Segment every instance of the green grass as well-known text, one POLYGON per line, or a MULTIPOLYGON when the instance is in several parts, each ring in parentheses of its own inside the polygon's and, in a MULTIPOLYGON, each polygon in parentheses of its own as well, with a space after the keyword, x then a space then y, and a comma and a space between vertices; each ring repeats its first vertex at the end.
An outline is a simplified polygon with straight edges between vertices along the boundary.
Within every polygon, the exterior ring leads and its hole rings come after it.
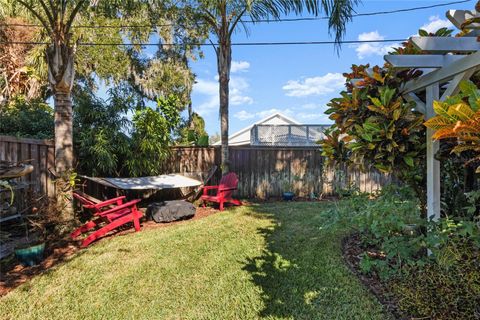
POLYGON ((346 268, 341 257, 340 242, 346 231, 339 227, 326 230, 321 229, 329 204, 309 203, 275 203, 236 208, 206 218, 166 228, 152 229, 102 241, 80 252, 67 262, 32 280, 0 299, 0 319, 386 319, 381 306, 346 268))

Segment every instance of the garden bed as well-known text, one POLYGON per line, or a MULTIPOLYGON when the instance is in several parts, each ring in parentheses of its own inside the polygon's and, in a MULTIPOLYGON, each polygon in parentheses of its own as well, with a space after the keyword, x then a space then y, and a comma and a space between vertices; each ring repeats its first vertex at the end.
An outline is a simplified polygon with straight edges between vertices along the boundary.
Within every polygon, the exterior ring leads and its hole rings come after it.
POLYGON ((342 240, 342 251, 345 262, 348 267, 361 281, 387 310, 398 319, 410 319, 400 311, 396 300, 393 294, 389 290, 388 288, 375 273, 368 274, 362 273, 360 266, 361 256, 366 250, 360 246, 360 241, 358 233, 354 233, 349 235, 342 240))

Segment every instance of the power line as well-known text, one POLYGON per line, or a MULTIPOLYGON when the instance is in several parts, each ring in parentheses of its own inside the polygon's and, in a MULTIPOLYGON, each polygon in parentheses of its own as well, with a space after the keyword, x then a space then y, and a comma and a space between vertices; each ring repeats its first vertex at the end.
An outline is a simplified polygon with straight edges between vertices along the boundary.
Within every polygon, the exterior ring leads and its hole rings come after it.
MULTIPOLYGON (((406 12, 429 9, 439 7, 449 6, 450 5, 470 2, 473 0, 461 0, 446 3, 408 8, 391 10, 389 11, 381 11, 353 14, 351 18, 360 17, 382 15, 392 14, 406 12)), ((81 25, 73 26, 73 28, 96 29, 118 28, 121 29, 143 29, 147 28, 151 29, 159 27, 166 27, 173 26, 176 24, 168 23, 170 24, 148 25, 81 25)), ((325 20, 331 18, 327 16, 321 17, 314 17, 292 18, 277 19, 273 20, 271 19, 249 20, 241 20, 245 23, 260 23, 285 22, 308 21, 325 20)), ((41 28, 41 25, 33 24, 0 24, 0 27, 22 27, 41 28)))
MULTIPOLYGON (((345 40, 337 42, 333 41, 307 41, 285 42, 240 42, 230 44, 233 46, 270 46, 293 45, 318 45, 337 44, 351 44, 374 43, 396 43, 405 41, 408 39, 385 39, 381 40, 345 40)), ((77 46, 143 46, 157 46, 161 45, 170 46, 210 46, 213 44, 203 43, 191 43, 181 44, 177 43, 173 44, 151 43, 102 43, 80 42, 77 46)), ((51 43, 47 42, 0 42, 0 44, 9 45, 47 45, 51 43)), ((218 45, 219 43, 213 45, 218 45)))
MULTIPOLYGON (((381 15, 393 14, 397 13, 414 11, 434 8, 439 7, 447 6, 455 4, 459 4, 473 1, 471 0, 462 0, 460 1, 456 1, 452 2, 433 5, 415 7, 411 8, 398 9, 387 11, 383 11, 364 13, 353 14, 351 18, 358 17, 381 15)), ((251 20, 242 22, 246 22, 250 23, 267 22, 285 22, 306 21, 325 20, 330 18, 327 16, 325 17, 314 17, 294 18, 290 18, 275 20, 257 20, 255 21, 251 20)))

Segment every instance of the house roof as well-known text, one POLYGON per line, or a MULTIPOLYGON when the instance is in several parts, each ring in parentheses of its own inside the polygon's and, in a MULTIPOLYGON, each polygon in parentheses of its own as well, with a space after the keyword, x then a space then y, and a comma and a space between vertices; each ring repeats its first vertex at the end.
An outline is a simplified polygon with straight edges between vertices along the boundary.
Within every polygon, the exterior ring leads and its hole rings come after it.
MULTIPOLYGON (((270 115, 265 118, 258 121, 249 126, 242 129, 230 135, 229 136, 229 141, 242 134, 251 130, 255 125, 259 125, 264 123, 274 118, 278 118, 282 119, 286 122, 292 124, 300 125, 300 123, 293 119, 279 112, 277 112, 270 115)), ((221 145, 221 141, 216 141, 218 142, 213 143, 213 145, 221 145)))

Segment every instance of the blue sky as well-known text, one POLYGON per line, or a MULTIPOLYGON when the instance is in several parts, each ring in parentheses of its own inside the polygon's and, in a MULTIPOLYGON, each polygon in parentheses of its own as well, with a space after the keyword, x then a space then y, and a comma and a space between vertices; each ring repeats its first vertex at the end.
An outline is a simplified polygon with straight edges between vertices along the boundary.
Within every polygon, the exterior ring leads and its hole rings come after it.
MULTIPOLYGON (((338 56, 332 45, 272 46, 234 47, 230 92, 230 133, 235 132, 275 112, 281 112, 295 119, 301 123, 320 124, 332 122, 323 113, 326 109, 326 104, 331 98, 336 97, 343 87, 342 73, 348 71, 352 64, 383 64, 383 56, 393 44, 389 43, 379 44, 343 45, 338 56)), ((348 25, 345 40, 401 39, 416 34, 419 28, 423 27, 433 32, 442 27, 452 27, 445 17, 447 9, 473 9, 476 1, 442 7, 394 14, 354 18, 348 25)), ((204 117, 208 134, 220 132, 218 109, 218 82, 216 76, 216 57, 212 47, 203 47, 205 58, 191 63, 197 78, 192 97, 193 110, 204 117)), ((233 42, 269 42, 314 41, 331 40, 327 31, 327 21, 312 21, 251 24, 249 37, 240 31, 233 36, 233 42)), ((396 1, 365 1, 355 10, 359 13, 390 10, 445 3, 450 1, 412 1, 408 0, 396 1)))

